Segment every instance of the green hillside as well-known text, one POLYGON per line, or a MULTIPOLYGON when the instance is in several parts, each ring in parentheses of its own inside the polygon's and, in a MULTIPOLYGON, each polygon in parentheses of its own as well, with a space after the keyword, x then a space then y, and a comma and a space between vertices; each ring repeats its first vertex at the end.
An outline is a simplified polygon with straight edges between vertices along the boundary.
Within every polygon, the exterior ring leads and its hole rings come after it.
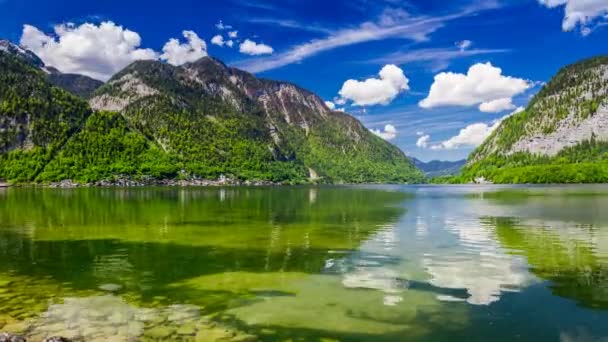
POLYGON ((84 183, 126 177, 137 180, 190 179, 216 179, 223 175, 237 180, 256 180, 289 183, 324 182, 328 183, 397 182, 419 182, 424 178, 399 149, 372 134, 359 121, 345 114, 330 111, 317 96, 290 84, 257 79, 252 75, 227 67, 215 59, 205 58, 180 68, 158 62, 137 62, 128 67, 95 92, 90 102, 93 109, 84 101, 52 85, 40 68, 14 55, 0 51, 0 177, 14 183, 45 183, 69 180, 84 183))
POLYGON ((488 139, 471 154, 466 165, 458 177, 443 180, 451 182, 469 182, 482 179, 496 183, 587 183, 608 182, 608 56, 599 56, 563 68, 531 101, 526 110, 508 118, 492 133, 488 139))

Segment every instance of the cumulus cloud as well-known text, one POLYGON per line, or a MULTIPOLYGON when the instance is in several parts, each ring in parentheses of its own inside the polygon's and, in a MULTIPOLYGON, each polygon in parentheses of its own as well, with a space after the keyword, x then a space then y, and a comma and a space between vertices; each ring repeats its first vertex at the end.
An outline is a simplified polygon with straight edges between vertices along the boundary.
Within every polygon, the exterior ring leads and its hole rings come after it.
POLYGON ((460 130, 459 134, 451 138, 436 145, 432 145, 430 149, 439 150, 447 150, 456 149, 462 147, 476 147, 483 143, 500 125, 503 121, 509 117, 525 110, 524 107, 518 107, 513 112, 498 119, 489 124, 483 123, 473 123, 460 130))
POLYGON ((214 35, 216 36, 212 37, 211 42, 213 44, 221 47, 225 45, 226 43, 224 40, 223 36, 219 35, 214 35))
POLYGON ((483 112, 490 113, 496 113, 508 110, 514 109, 515 105, 512 102, 512 98, 504 98, 482 103, 479 107, 479 110, 483 112))
POLYGON ((448 72, 443 72, 436 75, 428 96, 419 103, 420 107, 425 108, 431 108, 443 106, 466 106, 479 105, 479 110, 489 112, 510 109, 514 107, 508 105, 512 100, 513 97, 526 91, 531 85, 526 80, 509 76, 504 76, 501 69, 493 66, 491 63, 479 63, 470 67, 467 74, 463 74, 448 72))
POLYGON ((238 37, 238 31, 234 30, 236 31, 229 31, 228 33, 228 37, 233 39, 238 37))
POLYGON ((372 133, 380 137, 385 140, 391 140, 395 138, 396 138, 398 132, 394 126, 390 124, 386 124, 388 125, 385 125, 384 130, 374 129, 371 130, 372 133))
POLYGON ((226 46, 230 47, 231 48, 233 47, 234 43, 234 41, 233 40, 229 40, 227 41, 226 42, 226 46))
POLYGON ((203 57, 207 56, 207 47, 205 41, 199 38, 199 37, 194 31, 183 31, 183 35, 187 41, 186 43, 180 43, 179 39, 172 38, 163 46, 163 53, 160 57, 169 63, 176 66, 184 64, 184 63, 193 62, 203 57))
POLYGON ((352 101, 354 105, 358 106, 375 105, 380 104, 384 105, 388 104, 398 96, 401 92, 409 90, 409 81, 402 69, 394 65, 390 64, 383 67, 379 73, 379 78, 370 78, 363 81, 359 81, 351 79, 346 81, 339 92, 339 95, 344 99, 352 101))
POLYGON ((416 144, 417 147, 424 148, 428 147, 430 138, 430 135, 426 134, 427 135, 421 135, 417 141, 416 144))
POLYGON ((561 6, 565 6, 565 13, 562 25, 563 31, 570 31, 579 26, 583 35, 586 35, 592 32, 594 24, 608 22, 608 1, 604 0, 539 0, 539 3, 549 8, 553 8, 561 6))
POLYGON ((257 43, 249 39, 247 39, 241 43, 239 51, 242 53, 250 55, 258 55, 271 54, 275 51, 271 46, 261 43, 257 43))
POLYGON ((450 150, 462 147, 475 147, 479 145, 499 126, 500 122, 496 122, 496 123, 489 125, 485 123, 473 123, 460 130, 459 134, 439 144, 431 146, 431 149, 436 150, 450 150))
POLYGON ((334 110, 336 107, 335 103, 334 103, 331 101, 325 101, 325 104, 329 109, 334 110))
POLYGON ((32 25, 24 25, 20 44, 36 53, 47 65, 52 66, 66 73, 76 73, 86 75, 96 79, 107 80, 115 73, 136 60, 158 59, 158 54, 153 50, 140 48, 141 38, 139 34, 109 21, 98 25, 87 23, 77 26, 70 23, 54 26, 54 35, 48 35, 32 25))

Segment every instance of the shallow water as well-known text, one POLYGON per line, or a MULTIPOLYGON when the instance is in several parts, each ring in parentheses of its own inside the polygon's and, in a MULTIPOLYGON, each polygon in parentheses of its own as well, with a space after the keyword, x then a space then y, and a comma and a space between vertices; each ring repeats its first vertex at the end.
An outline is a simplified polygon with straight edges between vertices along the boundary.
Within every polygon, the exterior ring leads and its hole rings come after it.
POLYGON ((395 341, 399 340, 542 341, 579 341, 608 339, 608 186, 503 187, 495 186, 371 186, 359 187, 239 188, 203 189, 159 188, 127 189, 0 189, 0 330, 23 333, 35 341, 54 334, 84 340, 239 340, 346 340, 395 341))

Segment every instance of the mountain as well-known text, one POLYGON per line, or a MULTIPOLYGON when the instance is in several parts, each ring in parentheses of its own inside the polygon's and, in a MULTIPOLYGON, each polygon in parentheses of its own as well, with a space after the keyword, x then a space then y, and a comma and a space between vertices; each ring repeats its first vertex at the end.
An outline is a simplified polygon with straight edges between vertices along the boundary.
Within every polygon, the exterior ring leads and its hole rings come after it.
POLYGON ((461 181, 470 181, 476 178, 499 183, 541 183, 604 182, 608 181, 608 56, 599 56, 564 67, 554 78, 549 81, 531 101, 526 110, 508 118, 471 154, 461 176, 461 181))
POLYGON ((44 72, 35 65, 26 60, 0 50, 0 177, 12 181, 23 182, 33 180, 73 134, 77 132, 91 114, 91 110, 86 102, 50 84, 44 72))
POLYGON ((466 160, 452 161, 443 161, 435 160, 427 162, 423 162, 415 158, 411 158, 415 166, 424 172, 425 176, 429 177, 452 176, 458 174, 463 166, 466 164, 466 160))
POLYGON ((9 41, 5 40, 0 40, 0 50, 6 53, 23 60, 31 65, 36 67, 45 72, 50 83, 73 94, 86 99, 90 97, 96 89, 104 83, 87 76, 75 74, 62 73, 54 67, 48 66, 37 56, 31 51, 24 49, 9 41))
POLYGON ((67 179, 80 182, 92 182, 114 178, 118 176, 139 179, 216 179, 224 175, 233 179, 297 183, 313 181, 338 183, 385 182, 420 182, 424 176, 398 148, 375 136, 356 119, 344 113, 331 111, 319 97, 290 83, 259 79, 249 73, 228 67, 218 60, 209 57, 178 67, 155 61, 139 61, 128 66, 95 91, 88 103, 54 85, 46 69, 10 52, 0 50, 0 177, 13 182, 55 182, 67 179))
POLYGON ((46 67, 46 70, 50 72, 47 77, 50 83, 71 93, 84 99, 90 98, 96 90, 105 83, 90 77, 78 74, 62 73, 56 69, 51 67, 46 67))

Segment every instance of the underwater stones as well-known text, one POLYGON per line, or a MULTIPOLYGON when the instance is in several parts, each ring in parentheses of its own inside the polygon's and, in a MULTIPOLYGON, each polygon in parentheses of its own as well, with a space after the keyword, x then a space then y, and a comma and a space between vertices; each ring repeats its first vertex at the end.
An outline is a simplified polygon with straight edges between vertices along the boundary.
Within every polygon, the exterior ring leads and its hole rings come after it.
POLYGON ((165 339, 171 336, 175 331, 173 327, 167 326, 158 326, 148 330, 143 334, 148 337, 155 339, 165 339))
POLYGON ((196 334, 197 330, 196 324, 192 323, 182 325, 177 331, 177 334, 180 335, 192 336, 196 334))
POLYGON ((121 329, 119 329, 119 333, 121 333, 133 337, 142 335, 145 327, 143 323, 135 321, 130 321, 126 326, 121 329))
POLYGON ((13 322, 15 323, 11 323, 4 325, 3 330, 9 333, 14 334, 20 334, 24 332, 28 329, 28 324, 25 322, 13 322))
POLYGON ((122 286, 121 285, 109 283, 110 284, 103 284, 99 286, 99 289, 103 291, 110 292, 116 292, 121 290, 122 288, 122 286))
POLYGON ((210 342, 217 341, 228 340, 234 337, 235 333, 231 331, 224 328, 218 328, 214 328, 209 330, 201 330, 197 333, 195 338, 195 342, 210 342))
POLYGON ((68 338, 64 337, 56 336, 52 337, 51 337, 44 340, 44 342, 72 342, 72 340, 68 338))
POLYGON ((229 340, 232 342, 254 342, 258 340, 258 339, 255 335, 247 334, 240 334, 229 340))
POLYGON ((8 333, 0 333, 0 342, 26 342, 25 338, 21 336, 17 335, 13 335, 8 333))
POLYGON ((3 333, 1 334, 0 335, 0 342, 26 342, 26 340, 24 337, 17 335, 12 335, 7 333, 3 333))
POLYGON ((76 330, 72 329, 68 330, 66 330, 58 332, 57 335, 57 336, 61 336, 69 341, 81 337, 80 333, 76 330))

